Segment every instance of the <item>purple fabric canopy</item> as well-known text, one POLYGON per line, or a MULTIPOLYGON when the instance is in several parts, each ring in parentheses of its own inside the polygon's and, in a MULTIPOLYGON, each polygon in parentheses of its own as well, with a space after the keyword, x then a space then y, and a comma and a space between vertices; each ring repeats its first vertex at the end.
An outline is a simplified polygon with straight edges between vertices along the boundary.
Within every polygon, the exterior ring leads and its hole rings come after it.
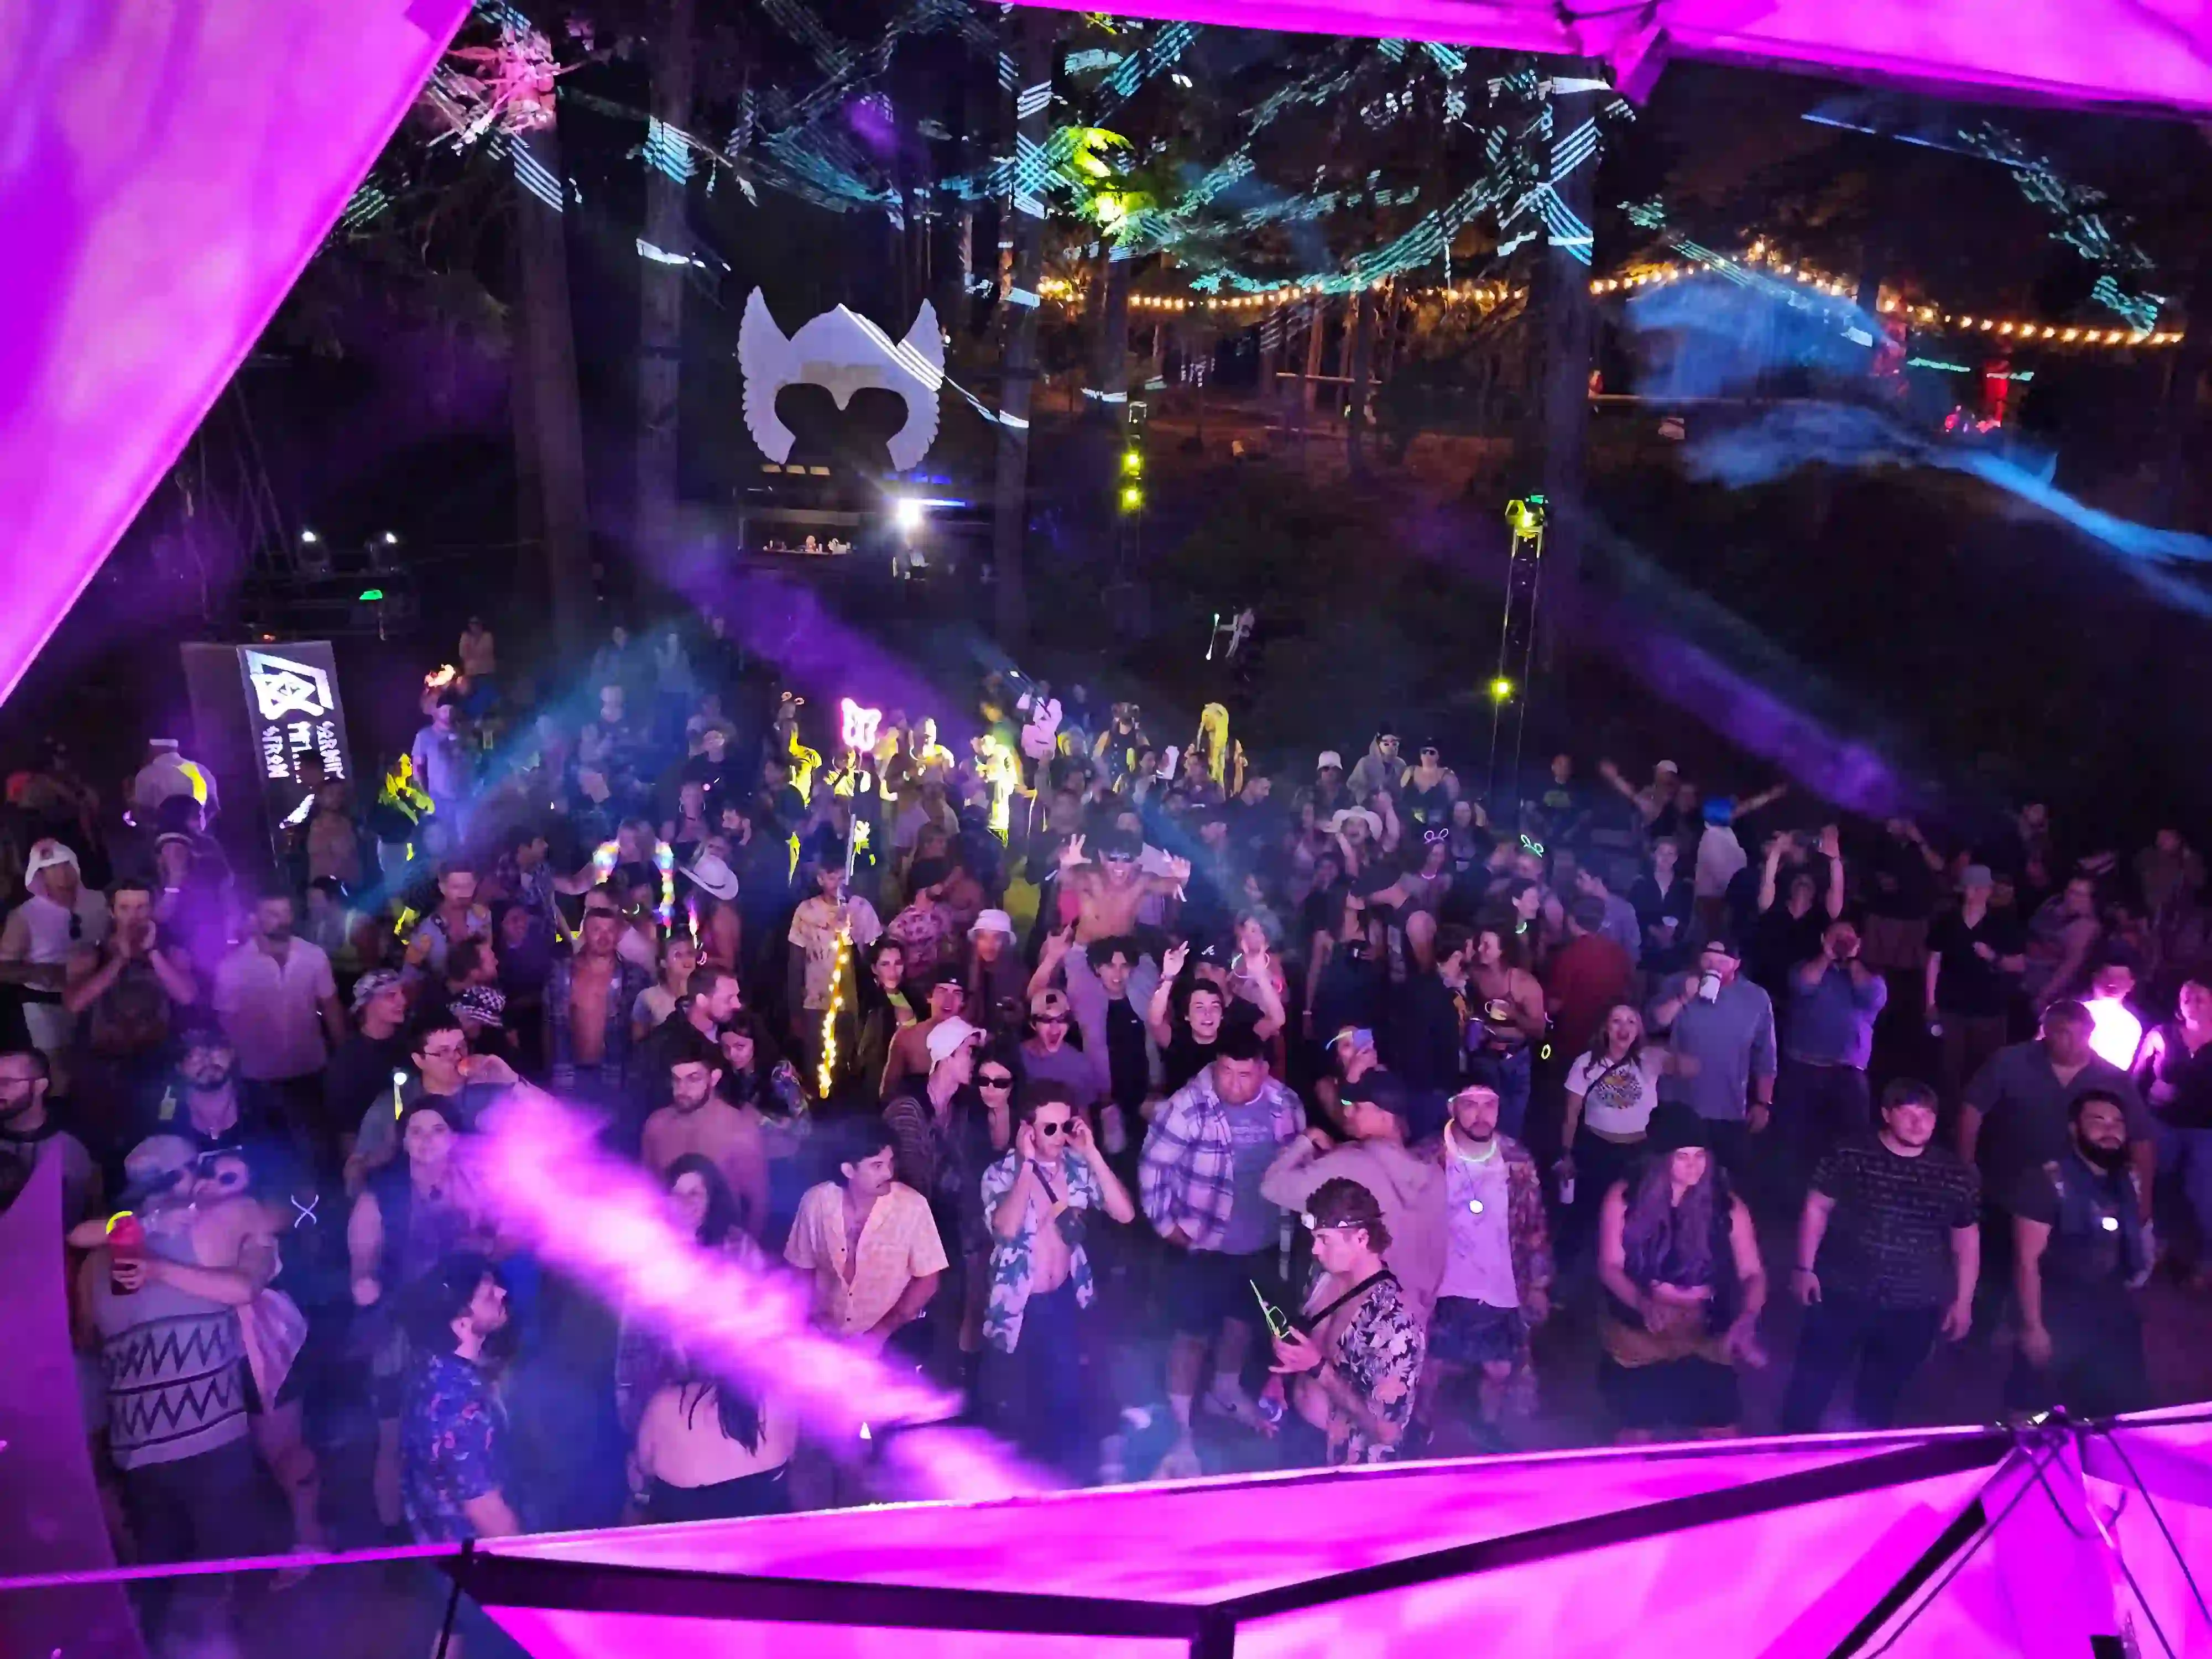
MULTIPOLYGON (((1428 40, 1605 60, 1632 94, 1643 90, 1669 55, 1718 59, 1960 92, 2196 117, 2212 112, 2212 10, 2198 0, 1654 0, 1645 6, 1598 0, 1127 0, 1116 12, 1217 25, 1428 40)), ((1086 0, 1025 0, 1077 10, 1095 9, 1086 0)))
POLYGON ((467 9, 468 0, 67 0, 8 7, 0 74, 0 237, 7 306, 0 324, 0 555, 8 601, 0 610, 0 700, 4 700, 241 362, 406 110, 467 9))

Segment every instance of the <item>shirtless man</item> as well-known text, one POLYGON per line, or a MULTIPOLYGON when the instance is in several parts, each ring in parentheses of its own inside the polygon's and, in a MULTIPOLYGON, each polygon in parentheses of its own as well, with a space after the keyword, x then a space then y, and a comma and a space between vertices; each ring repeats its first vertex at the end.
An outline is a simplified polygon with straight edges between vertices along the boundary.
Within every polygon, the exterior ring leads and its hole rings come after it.
POLYGON ((716 1097, 715 1090, 722 1074, 720 1050, 696 1035, 673 1048, 669 1072, 671 1103, 649 1115, 642 1131, 642 1158, 646 1166, 661 1179, 676 1159, 693 1152, 706 1157, 722 1171, 736 1201, 739 1226, 757 1238, 768 1218, 769 1201, 768 1154, 757 1113, 749 1115, 716 1097))
POLYGON ((581 1085, 611 1103, 619 1095, 626 1057, 629 1011, 638 991, 643 988, 645 976, 620 961, 616 950, 622 921, 611 901, 596 891, 587 900, 580 930, 576 954, 564 965, 557 963, 546 998, 553 1089, 571 1094, 581 1085), (611 1021, 610 1007, 618 1012, 611 1021))
POLYGON ((965 1002, 965 989, 957 978, 949 975, 933 982, 928 992, 928 1016, 900 1030, 890 1042, 878 1090, 878 1099, 888 1101, 908 1078, 929 1073, 928 1035, 946 1019, 963 1014, 965 1002))
MULTIPOLYGON (((1105 1021, 1109 996, 1091 966, 1087 948, 1091 943, 1127 936, 1136 929, 1139 907, 1148 896, 1178 897, 1191 872, 1188 860, 1169 859, 1162 874, 1145 874, 1137 868, 1141 846, 1135 837, 1117 830, 1100 838, 1097 863, 1086 861, 1085 836, 1072 836, 1059 854, 1061 892, 1074 896, 1079 906, 1074 943, 1064 957, 1067 994, 1086 1054, 1106 1054, 1105 1021)), ((1147 954, 1132 969, 1127 993, 1139 1007, 1147 1006, 1160 971, 1156 962, 1147 954)))
POLYGON ((991 1284, 978 1389, 984 1419, 1031 1455, 1073 1473, 1097 1448, 1085 1435, 1084 1351, 1091 1340, 1092 1316, 1085 1311, 1091 1268, 1084 1251, 1081 1226, 1063 1224, 1070 1213, 1095 1209, 1121 1226, 1134 1222, 1134 1203, 1065 1091, 1046 1083, 1023 1105, 1013 1147, 982 1176, 983 1206, 993 1238, 991 1284))

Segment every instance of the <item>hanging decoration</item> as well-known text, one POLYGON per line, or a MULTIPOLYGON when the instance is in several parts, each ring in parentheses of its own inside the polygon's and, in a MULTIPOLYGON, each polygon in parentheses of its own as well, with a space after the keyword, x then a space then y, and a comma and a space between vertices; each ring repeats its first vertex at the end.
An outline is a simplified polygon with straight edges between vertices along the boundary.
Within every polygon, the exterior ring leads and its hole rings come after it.
POLYGON ((888 441, 893 470, 904 472, 921 464, 938 432, 938 392, 944 381, 943 342, 933 305, 923 300, 906 337, 896 343, 842 303, 808 321, 788 338, 778 329, 759 289, 748 296, 740 328, 739 357, 744 378, 744 411, 748 428, 763 454, 780 464, 787 459, 797 437, 775 413, 776 394, 787 386, 805 384, 825 388, 840 410, 863 388, 880 388, 897 393, 906 404, 907 419, 888 441))

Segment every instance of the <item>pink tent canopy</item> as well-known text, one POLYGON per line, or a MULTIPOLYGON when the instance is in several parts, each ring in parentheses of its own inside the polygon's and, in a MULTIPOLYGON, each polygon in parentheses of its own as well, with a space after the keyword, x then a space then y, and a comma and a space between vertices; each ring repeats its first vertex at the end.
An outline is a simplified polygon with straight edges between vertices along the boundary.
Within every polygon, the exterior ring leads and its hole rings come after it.
MULTIPOLYGON (((1641 90, 1670 56, 1716 59, 1927 87, 1934 89, 2193 116, 2212 112, 2212 12, 2199 0, 1653 0, 1639 6, 1610 0, 1141 0, 1115 7, 1120 13, 1226 26, 1420 40, 1603 60, 1629 90, 1641 90)), ((1092 10, 1083 0, 1030 0, 1027 3, 1092 10)))
MULTIPOLYGON (((0 331, 0 540, 11 587, 0 622, 0 700, 7 696, 194 429, 331 226, 465 13, 468 0, 78 0, 11 7, 0 169, 0 246, 9 250, 9 312, 0 331)), ((1601 60, 1633 91, 1674 53, 1984 93, 2196 117, 2212 114, 2212 14, 2203 0, 1129 0, 1119 10, 1220 24, 1410 38, 1522 49, 1601 60)))
POLYGON ((459 1567, 469 1589, 537 1659, 629 1659, 679 1651, 690 1659, 754 1659, 803 1651, 812 1659, 1316 1659, 1482 1651, 1612 1659, 1623 1653, 1694 1654, 1700 1659, 1836 1654, 2084 1656, 2094 1638, 2134 1632, 2142 1652, 2212 1652, 2212 1626, 2179 1560, 2212 1557, 2212 1416, 2197 1410, 2127 1420, 2109 1432, 1962 1431, 1598 1451, 1217 1480, 959 1504, 925 1504, 496 1543, 459 1567))

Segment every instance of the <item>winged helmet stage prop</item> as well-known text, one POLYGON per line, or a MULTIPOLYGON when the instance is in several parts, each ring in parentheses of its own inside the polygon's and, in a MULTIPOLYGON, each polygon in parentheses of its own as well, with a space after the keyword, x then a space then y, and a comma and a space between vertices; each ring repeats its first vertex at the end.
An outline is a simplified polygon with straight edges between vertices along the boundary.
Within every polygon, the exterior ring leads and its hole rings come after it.
POLYGON ((787 459, 797 436, 775 414, 776 396, 787 385, 812 384, 828 390, 841 411, 861 389, 878 387, 897 392, 906 403, 907 419, 888 443, 893 469, 905 472, 919 464, 933 441, 938 428, 938 394, 944 380, 943 342, 933 307, 924 300, 905 338, 894 342, 878 326, 842 304, 813 318, 787 338, 778 327, 757 288, 749 296, 741 325, 738 355, 744 379, 744 410, 749 429, 762 453, 778 464, 787 459))

